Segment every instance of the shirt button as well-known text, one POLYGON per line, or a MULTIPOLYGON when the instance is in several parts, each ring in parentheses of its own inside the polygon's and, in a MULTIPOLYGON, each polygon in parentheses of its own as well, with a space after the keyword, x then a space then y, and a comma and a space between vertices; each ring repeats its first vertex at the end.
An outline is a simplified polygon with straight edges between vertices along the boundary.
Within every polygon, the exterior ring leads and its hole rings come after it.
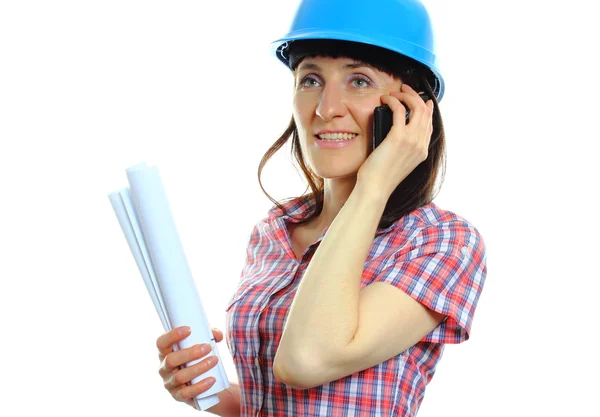
POLYGON ((461 252, 463 256, 468 256, 468 248, 465 246, 464 245, 461 249, 461 252))

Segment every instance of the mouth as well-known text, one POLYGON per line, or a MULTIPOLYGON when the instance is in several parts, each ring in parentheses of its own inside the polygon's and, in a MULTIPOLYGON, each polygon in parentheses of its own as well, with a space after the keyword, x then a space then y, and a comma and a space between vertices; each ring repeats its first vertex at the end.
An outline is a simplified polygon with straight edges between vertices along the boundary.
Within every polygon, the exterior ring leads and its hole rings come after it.
POLYGON ((321 149, 325 149, 332 150, 339 149, 351 146, 355 141, 355 140, 360 134, 349 132, 322 131, 314 136, 316 140, 315 141, 316 146, 321 149))
POLYGON ((326 133, 316 134, 315 137, 321 141, 330 142, 339 142, 348 141, 353 139, 359 135, 355 133, 339 132, 328 132, 326 133))

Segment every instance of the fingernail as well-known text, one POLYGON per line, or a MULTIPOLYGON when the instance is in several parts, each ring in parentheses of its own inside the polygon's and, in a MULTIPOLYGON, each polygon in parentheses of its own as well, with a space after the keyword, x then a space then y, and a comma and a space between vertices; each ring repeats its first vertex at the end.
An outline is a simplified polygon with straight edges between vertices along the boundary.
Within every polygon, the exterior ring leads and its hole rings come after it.
POLYGON ((184 335, 191 333, 191 331, 190 327, 186 326, 184 326, 179 329, 179 334, 183 336, 184 335))
POLYGON ((204 344, 201 348, 201 352, 202 354, 206 354, 210 352, 211 350, 211 346, 206 344, 204 344))
POLYGON ((206 381, 206 385, 213 385, 216 381, 216 379, 212 377, 208 377, 206 381))

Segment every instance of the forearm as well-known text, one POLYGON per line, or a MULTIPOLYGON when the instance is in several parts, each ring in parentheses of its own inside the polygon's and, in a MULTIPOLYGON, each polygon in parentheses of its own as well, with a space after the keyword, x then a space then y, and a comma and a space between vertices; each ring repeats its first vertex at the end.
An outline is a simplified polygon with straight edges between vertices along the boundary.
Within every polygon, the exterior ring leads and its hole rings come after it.
POLYGON ((222 417, 240 417, 241 404, 240 404, 241 393, 239 384, 230 382, 230 387, 218 394, 220 402, 209 409, 206 410, 207 412, 218 415, 222 417))
POLYGON ((315 253, 300 283, 288 316, 277 353, 279 363, 294 368, 294 364, 301 365, 305 359, 310 362, 318 358, 326 363, 328 359, 340 354, 352 340, 358 327, 359 317, 359 300, 360 284, 366 258, 373 241, 375 232, 387 201, 355 187, 345 204, 337 215, 315 253))

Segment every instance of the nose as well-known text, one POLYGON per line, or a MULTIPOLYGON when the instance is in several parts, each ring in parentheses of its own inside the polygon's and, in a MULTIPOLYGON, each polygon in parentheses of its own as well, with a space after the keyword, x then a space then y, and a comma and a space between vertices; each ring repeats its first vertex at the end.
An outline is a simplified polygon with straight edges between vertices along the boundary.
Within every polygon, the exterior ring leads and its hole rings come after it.
POLYGON ((347 111, 344 94, 341 88, 337 85, 333 83, 328 83, 321 92, 320 100, 315 113, 326 122, 331 120, 336 117, 340 117, 345 115, 347 111))

